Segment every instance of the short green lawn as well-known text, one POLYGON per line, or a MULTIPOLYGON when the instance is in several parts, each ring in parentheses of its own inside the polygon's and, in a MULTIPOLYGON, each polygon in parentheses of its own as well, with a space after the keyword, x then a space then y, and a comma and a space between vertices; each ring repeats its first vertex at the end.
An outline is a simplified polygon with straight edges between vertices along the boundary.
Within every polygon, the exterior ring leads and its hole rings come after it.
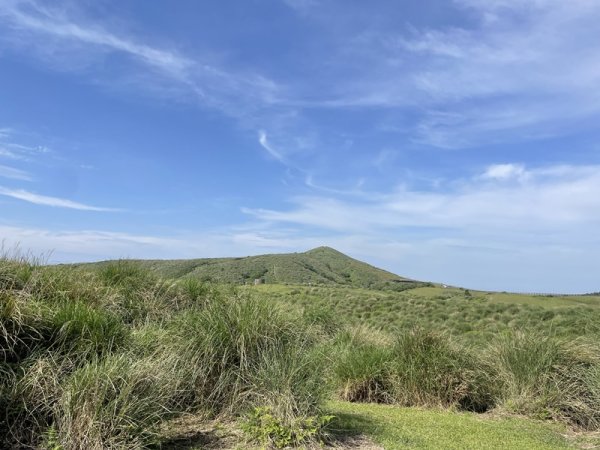
POLYGON ((562 434, 564 428, 555 424, 545 423, 523 418, 509 417, 493 417, 486 415, 427 409, 395 407, 387 405, 332 402, 328 407, 337 418, 333 425, 336 434, 344 435, 353 434, 363 434, 382 446, 387 450, 411 448, 424 449, 478 449, 553 449, 574 448, 562 434))

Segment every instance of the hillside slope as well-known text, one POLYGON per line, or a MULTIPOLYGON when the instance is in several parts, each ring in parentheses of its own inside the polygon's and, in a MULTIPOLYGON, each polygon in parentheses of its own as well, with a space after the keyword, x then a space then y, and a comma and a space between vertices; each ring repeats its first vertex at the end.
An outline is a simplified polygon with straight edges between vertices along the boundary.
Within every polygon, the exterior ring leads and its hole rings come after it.
POLYGON ((382 289, 402 290, 422 285, 423 284, 391 273, 354 259, 329 247, 319 247, 303 253, 273 254, 233 258, 212 258, 181 260, 138 260, 140 264, 162 277, 174 279, 191 277, 206 281, 239 284, 253 283, 257 278, 269 284, 316 284, 337 285, 382 289))

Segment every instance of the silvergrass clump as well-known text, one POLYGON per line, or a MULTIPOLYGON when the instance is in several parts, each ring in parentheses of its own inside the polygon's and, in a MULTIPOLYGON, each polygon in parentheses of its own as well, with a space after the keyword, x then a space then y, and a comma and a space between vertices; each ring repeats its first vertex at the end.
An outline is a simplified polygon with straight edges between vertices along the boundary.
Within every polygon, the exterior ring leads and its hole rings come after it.
POLYGON ((166 319, 177 309, 177 288, 173 283, 160 279, 138 262, 129 260, 120 260, 102 265, 96 273, 101 285, 107 288, 105 306, 112 311, 118 314, 126 324, 137 325, 157 320, 166 319))
POLYGON ((279 395, 270 391, 279 389, 277 382, 289 383, 284 386, 297 402, 300 396, 315 397, 316 401, 299 401, 291 410, 311 409, 319 402, 322 395, 319 391, 311 392, 291 389, 303 385, 317 385, 318 374, 308 369, 314 361, 309 361, 301 354, 308 351, 316 342, 317 337, 309 327, 303 329, 294 318, 283 313, 272 302, 241 292, 215 298, 201 310, 188 312, 175 319, 169 327, 172 339, 179 353, 186 356, 201 373, 197 375, 197 397, 210 409, 216 412, 236 412, 246 405, 257 403, 256 398, 279 395), (280 378, 271 383, 271 390, 267 389, 265 370, 279 371, 280 378), (257 385, 263 389, 263 393, 257 396, 257 385))
POLYGON ((42 265, 46 261, 46 256, 35 256, 30 253, 24 252, 18 245, 8 248, 3 241, 0 244, 0 290, 22 289, 28 282, 35 269, 42 265))
POLYGON ((448 407, 468 403, 468 398, 471 394, 474 362, 470 353, 467 349, 455 343, 446 335, 420 329, 415 329, 409 332, 405 332, 398 335, 392 347, 388 371, 390 393, 395 402, 407 406, 435 406, 448 407))
POLYGON ((185 304, 181 306, 195 307, 193 306, 203 306, 210 297, 212 292, 210 285, 195 278, 185 278, 179 282, 179 286, 181 293, 181 299, 185 304))
POLYGON ((248 389, 247 396, 249 404, 258 407, 267 407, 283 426, 291 426, 296 423, 299 418, 306 418, 318 415, 323 400, 328 394, 328 385, 322 377, 327 361, 322 348, 315 347, 311 339, 300 335, 291 342, 274 342, 271 347, 260 353, 251 372, 247 375, 248 389))
POLYGON ((80 302, 62 304, 51 314, 49 326, 51 334, 52 348, 56 351, 70 353, 71 357, 77 356, 78 358, 85 359, 92 355, 109 354, 113 349, 123 346, 127 338, 127 331, 124 325, 117 316, 107 311, 91 307, 80 302))
POLYGON ((469 353, 463 348, 451 342, 447 336, 428 331, 416 329, 415 330, 398 334, 392 342, 378 343, 358 338, 346 339, 346 344, 336 364, 334 375, 337 381, 339 395, 346 400, 401 404, 407 406, 465 406, 474 402, 470 399, 474 364, 469 353))
POLYGON ((583 340, 566 340, 540 333, 530 333, 516 332, 502 336, 488 347, 483 356, 484 369, 489 375, 489 384, 488 389, 496 406, 509 411, 541 418, 548 418, 565 421, 585 429, 597 429, 600 424, 600 348, 597 343, 587 342, 583 340))
POLYGON ((136 449, 159 443, 158 424, 181 410, 180 399, 184 394, 181 382, 186 374, 177 372, 171 358, 157 362, 154 358, 133 358, 126 352, 101 359, 95 359, 70 375, 63 383, 63 391, 59 401, 54 406, 55 426, 57 430, 58 440, 65 448, 82 449, 136 449))
POLYGON ((334 357, 332 374, 333 382, 340 398, 349 401, 387 403, 393 402, 389 392, 388 375, 388 365, 391 355, 391 347, 379 333, 361 327, 353 332, 344 331, 337 335, 333 345, 335 357, 334 357))

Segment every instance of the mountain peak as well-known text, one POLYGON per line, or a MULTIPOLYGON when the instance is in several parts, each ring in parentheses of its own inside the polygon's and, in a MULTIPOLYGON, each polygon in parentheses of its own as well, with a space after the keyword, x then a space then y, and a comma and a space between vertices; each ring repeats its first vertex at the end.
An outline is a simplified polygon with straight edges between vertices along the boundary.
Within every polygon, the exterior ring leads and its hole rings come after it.
POLYGON ((305 254, 324 253, 328 253, 347 256, 341 252, 331 247, 327 246, 321 246, 314 248, 305 252, 305 254))

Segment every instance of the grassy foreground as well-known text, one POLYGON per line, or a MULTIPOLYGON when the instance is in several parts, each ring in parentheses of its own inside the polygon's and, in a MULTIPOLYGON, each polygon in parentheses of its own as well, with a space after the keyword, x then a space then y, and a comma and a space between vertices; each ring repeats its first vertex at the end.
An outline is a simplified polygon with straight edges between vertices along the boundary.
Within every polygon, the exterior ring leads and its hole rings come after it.
MULTIPOLYGON (((327 446, 333 449, 352 448, 356 450, 435 449, 477 450, 481 449, 492 450, 514 449, 549 450, 553 449, 598 448, 600 444, 600 437, 590 434, 577 435, 569 432, 563 425, 518 417, 487 415, 438 409, 413 408, 388 405, 330 401, 326 406, 327 411, 336 416, 328 428, 330 436, 327 446)), ((244 440, 243 435, 231 424, 217 424, 199 431, 184 423, 174 424, 169 431, 174 440, 163 445, 164 450, 240 449, 257 450, 263 448, 244 440)))
MULTIPOLYGON (((458 330, 432 331, 426 315, 416 315, 412 328, 357 325, 340 313, 339 304, 358 296, 383 312, 396 300, 389 291, 341 290, 335 297, 308 304, 298 287, 276 299, 262 288, 209 285, 193 278, 165 280, 133 261, 117 261, 89 271, 71 267, 44 267, 19 258, 0 258, 0 448, 54 450, 169 448, 185 430, 169 424, 185 424, 199 430, 221 422, 242 433, 233 446, 280 448, 318 445, 332 427, 347 430, 347 437, 359 431, 390 449, 402 445, 425 448, 449 448, 454 441, 466 448, 503 443, 508 448, 556 448, 567 443, 551 424, 559 424, 567 430, 591 433, 600 431, 600 346, 595 335, 555 322, 566 333, 540 327, 532 330, 516 321, 503 322, 500 332, 463 339, 458 330), (328 403, 332 398, 356 403, 333 403, 334 421, 328 403), (489 422, 490 415, 522 417, 489 422)), ((461 302, 451 298, 420 302, 415 296, 406 312, 448 307, 448 323, 460 323, 461 302)), ((473 302, 487 322, 496 320, 484 314, 492 304, 473 302)), ((324 292, 318 288, 309 292, 317 301, 324 292)))

